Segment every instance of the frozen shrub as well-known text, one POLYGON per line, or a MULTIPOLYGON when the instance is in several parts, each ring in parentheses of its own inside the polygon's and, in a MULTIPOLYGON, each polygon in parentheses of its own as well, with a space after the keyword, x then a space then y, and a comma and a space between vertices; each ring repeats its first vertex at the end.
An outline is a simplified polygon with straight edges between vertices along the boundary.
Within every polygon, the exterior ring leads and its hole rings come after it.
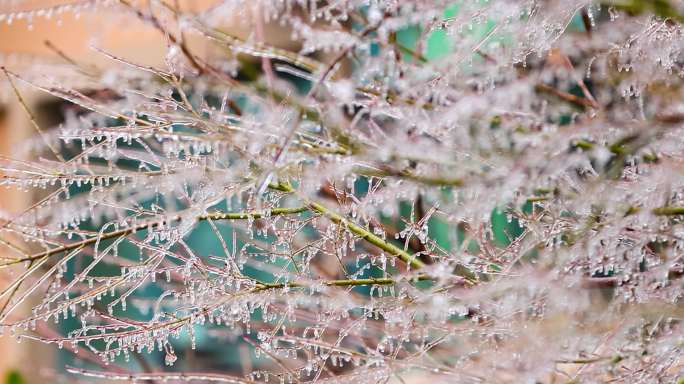
POLYGON ((2 226, 3 268, 13 277, 0 293, 3 303, 0 319, 4 333, 65 347, 80 357, 71 373, 114 380, 224 382, 346 383, 417 382, 480 383, 675 382, 683 373, 684 177, 684 3, 680 0, 598 2, 567 0, 413 1, 367 0, 325 1, 282 0, 250 1, 226 0, 200 13, 182 11, 171 2, 84 1, 54 8, 2 14, 3 22, 108 7, 157 29, 169 46, 165 68, 146 67, 95 47, 116 63, 110 70, 66 62, 5 68, 5 88, 20 98, 23 87, 35 87, 64 100, 64 122, 55 128, 35 126, 37 134, 11 156, 0 159, 4 187, 42 191, 22 214, 4 217, 2 226), (186 343, 191 349, 220 345, 224 354, 241 356, 243 373, 176 359, 186 343), (264 23, 279 23, 290 31, 300 50, 284 50, 265 43, 264 23), (220 23, 234 13, 253 14, 252 35, 243 39, 231 35, 220 23), (124 360, 161 352, 165 365, 132 369, 124 360), (29 316, 16 311, 24 302, 33 306, 29 316), (200 56, 197 44, 213 47, 200 56))

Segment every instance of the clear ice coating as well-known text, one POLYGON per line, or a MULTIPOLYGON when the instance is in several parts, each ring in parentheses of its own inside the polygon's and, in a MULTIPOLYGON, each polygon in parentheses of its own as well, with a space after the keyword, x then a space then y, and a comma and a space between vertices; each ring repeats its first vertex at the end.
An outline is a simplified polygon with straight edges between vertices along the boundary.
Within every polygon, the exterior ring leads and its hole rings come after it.
POLYGON ((398 1, 223 0, 204 10, 164 1, 61 1, 43 9, 15 0, 0 4, 0 23, 31 29, 38 18, 68 20, 113 11, 112 28, 138 22, 158 31, 167 48, 162 67, 145 66, 93 42, 92 51, 113 64, 98 66, 72 61, 67 52, 55 51, 59 60, 1 55, 0 97, 18 102, 33 130, 26 142, 0 157, 1 186, 30 194, 32 201, 18 213, 0 212, 0 266, 10 278, 0 288, 0 332, 7 336, 52 344, 79 357, 68 372, 86 378, 142 382, 307 383, 367 383, 596 382, 641 383, 675 382, 684 375, 682 304, 684 292, 683 224, 684 214, 684 2, 548 0, 398 1), (22 96, 31 88, 61 101, 60 125, 43 128, 22 96), (218 345, 223 355, 239 356, 241 371, 218 372, 209 352, 218 345), (153 370, 130 371, 128 361, 146 361, 146 355, 160 356, 153 370), (233 35, 223 22, 238 15, 251 33, 233 35))

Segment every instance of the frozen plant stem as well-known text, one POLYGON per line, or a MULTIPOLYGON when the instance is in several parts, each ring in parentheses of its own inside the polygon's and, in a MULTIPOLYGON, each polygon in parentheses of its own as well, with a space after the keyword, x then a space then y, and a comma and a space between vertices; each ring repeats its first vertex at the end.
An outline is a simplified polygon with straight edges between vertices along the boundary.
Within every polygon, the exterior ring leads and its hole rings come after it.
POLYGON ((225 0, 196 11, 184 1, 82 1, 53 8, 0 13, 0 23, 64 13, 110 5, 130 20, 156 30, 168 48, 162 64, 135 63, 124 48, 116 56, 96 47, 114 66, 87 65, 48 44, 63 61, 21 67, 8 60, 2 82, 15 93, 36 133, 0 160, 0 185, 16 189, 32 202, 22 213, 3 218, 0 244, 11 256, 0 261, 11 280, 1 287, 0 331, 50 344, 81 346, 107 364, 147 349, 168 366, 182 360, 185 373, 141 365, 145 373, 69 369, 72 373, 104 379, 252 383, 385 382, 426 375, 436 383, 607 381, 618 383, 677 381, 679 376, 683 262, 678 234, 684 218, 684 181, 677 173, 684 162, 684 78, 681 68, 682 21, 677 0, 607 2, 538 0, 469 2, 348 0, 343 2, 225 0), (59 99, 59 126, 43 127, 43 109, 24 101, 19 84, 28 84, 59 99), (250 351, 268 358, 257 364, 240 352, 241 372, 214 372, 213 344, 222 352, 250 351), (238 9, 254 22, 242 38, 228 24, 238 9), (63 321, 60 334, 40 334, 47 321, 63 321), (12 243, 34 245, 28 252, 12 243), (218 220, 236 220, 222 229, 218 220))
POLYGON ((316 202, 309 202, 309 207, 313 210, 320 213, 329 218, 332 222, 345 228, 351 232, 359 236, 369 243, 374 245, 382 250, 387 252, 391 255, 401 260, 414 269, 424 268, 425 264, 407 252, 383 239, 337 213, 316 202))
MULTIPOLYGON (((316 202, 307 202, 308 207, 284 208, 272 208, 268 214, 263 212, 211 213, 197 217, 200 221, 208 219, 219 220, 232 220, 259 219, 267 216, 276 216, 296 214, 304 212, 310 209, 327 217, 334 223, 345 227, 369 243, 385 251, 416 269, 424 268, 424 263, 400 248, 384 240, 360 226, 348 220, 337 213, 316 202)), ((105 233, 101 236, 87 239, 41 252, 28 257, 15 260, 0 265, 4 266, 39 259, 93 244, 98 240, 105 240, 127 235, 148 228, 150 224, 146 223, 133 227, 105 233)), ((288 184, 269 184, 270 188, 290 193, 295 191, 288 184)), ((176 221, 180 220, 180 215, 167 220, 176 221)), ((153 226, 159 226, 158 222, 153 226)))
MULTIPOLYGON (((349 286, 376 285, 392 285, 397 283, 397 279, 389 278, 363 278, 359 279, 348 279, 326 280, 317 282, 317 284, 328 286, 340 286, 338 287, 349 286)), ((311 283, 292 281, 293 282, 281 283, 267 283, 259 282, 257 286, 258 289, 278 289, 287 287, 298 288, 308 287, 312 285, 311 283)), ((421 275, 414 280, 423 281, 432 280, 431 276, 421 275)))
MULTIPOLYGON (((23 262, 35 260, 69 251, 80 247, 84 247, 95 243, 99 240, 101 241, 128 235, 149 228, 151 224, 153 228, 166 223, 180 220, 182 216, 176 216, 160 222, 145 223, 132 227, 104 233, 100 236, 97 236, 44 251, 31 256, 18 259, 7 262, 0 265, 2 267, 23 262)), ((205 214, 197 217, 198 222, 209 219, 216 220, 232 220, 259 219, 268 216, 277 216, 297 214, 309 210, 305 207, 297 207, 295 208, 272 208, 269 213, 261 212, 249 212, 227 213, 221 212, 205 214)))
MULTIPOLYGON (((345 218, 341 215, 329 209, 320 203, 311 201, 306 201, 307 205, 313 210, 329 218, 332 222, 345 228, 356 235, 360 236, 362 239, 395 257, 396 257, 414 269, 424 268, 425 264, 409 253, 374 234, 366 229, 351 221, 345 218)), ((292 193, 295 190, 288 184, 284 183, 280 183, 276 185, 272 184, 268 186, 284 192, 292 193)))
POLYGON ((665 206, 667 207, 662 207, 653 209, 652 212, 654 215, 661 216, 665 216, 684 215, 684 206, 665 206))

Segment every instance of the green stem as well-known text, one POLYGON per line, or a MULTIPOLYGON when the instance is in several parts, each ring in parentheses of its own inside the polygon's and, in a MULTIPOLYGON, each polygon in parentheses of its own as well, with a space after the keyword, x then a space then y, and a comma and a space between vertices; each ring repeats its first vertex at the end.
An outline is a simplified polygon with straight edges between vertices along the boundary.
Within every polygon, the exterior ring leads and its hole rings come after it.
MULTIPOLYGON (((295 288, 300 288, 310 286, 313 284, 320 284, 326 286, 336 286, 340 287, 347 286, 376 285, 391 285, 397 282, 395 279, 389 278, 367 278, 363 279, 351 279, 327 280, 311 283, 299 282, 295 281, 286 283, 266 283, 260 282, 258 286, 261 290, 270 289, 276 289, 288 287, 295 288)), ((421 275, 416 279, 421 280, 433 280, 430 277, 421 275)))
POLYGON ((423 184, 434 186, 441 186, 445 187, 449 186, 460 187, 464 185, 464 180, 460 178, 453 178, 438 176, 430 176, 418 175, 406 170, 379 169, 365 166, 362 166, 353 168, 353 172, 363 176, 382 177, 396 177, 411 180, 423 184))
POLYGON ((198 220, 204 220, 208 219, 217 220, 237 220, 253 218, 254 219, 258 219, 270 216, 280 216, 300 213, 308 211, 308 207, 297 207, 295 208, 274 208, 266 212, 244 212, 232 213, 218 212, 200 216, 199 215, 198 220))
MULTIPOLYGON (((400 248, 388 242, 357 224, 347 219, 341 215, 316 202, 307 201, 307 205, 313 210, 329 218, 334 223, 342 226, 371 244, 387 252, 403 261, 415 269, 419 269, 425 266, 425 264, 412 255, 400 248)), ((277 190, 290 193, 295 191, 289 184, 280 183, 274 186, 277 190)))
POLYGON ((339 214, 316 202, 310 202, 309 205, 311 209, 324 215, 330 219, 333 222, 346 228, 351 232, 359 236, 368 242, 398 258, 414 268, 419 269, 425 266, 425 264, 402 249, 386 241, 355 223, 348 220, 339 214))
POLYGON ((678 215, 684 215, 684 206, 666 206, 664 207, 656 208, 651 211, 655 215, 661 216, 678 215))
MULTIPOLYGON (((99 241, 125 236, 150 227, 156 227, 165 223, 181 220, 181 216, 178 215, 159 222, 139 224, 133 227, 118 230, 104 233, 100 236, 93 237, 77 242, 68 244, 41 252, 28 257, 14 260, 0 265, 2 267, 28 261, 36 260, 65 252, 81 247, 91 245, 99 241)), ((210 219, 215 220, 228 220, 257 219, 272 216, 278 216, 295 214, 307 211, 308 207, 298 207, 294 208, 274 208, 267 212, 247 212, 229 213, 217 212, 199 216, 195 219, 199 221, 210 219)))

